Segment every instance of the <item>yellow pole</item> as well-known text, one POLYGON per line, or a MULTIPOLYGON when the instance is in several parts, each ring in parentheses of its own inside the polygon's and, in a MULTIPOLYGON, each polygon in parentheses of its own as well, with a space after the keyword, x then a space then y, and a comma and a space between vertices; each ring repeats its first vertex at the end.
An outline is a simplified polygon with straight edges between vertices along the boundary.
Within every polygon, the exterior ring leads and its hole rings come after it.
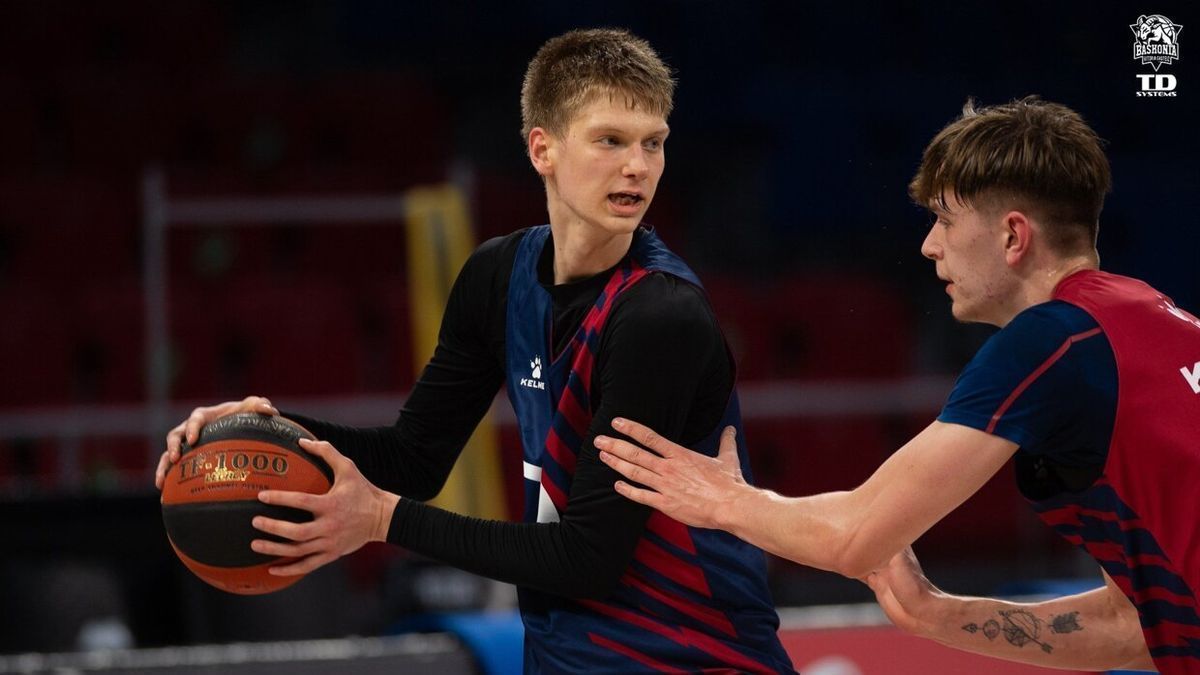
MULTIPOLYGON (((406 196, 408 260, 413 353, 418 374, 434 352, 445 306, 455 277, 475 247, 474 238, 465 201, 461 191, 449 185, 411 189, 406 196)), ((490 413, 484 417, 467 443, 443 490, 431 503, 451 511, 480 518, 505 519, 506 513, 496 431, 490 413)))

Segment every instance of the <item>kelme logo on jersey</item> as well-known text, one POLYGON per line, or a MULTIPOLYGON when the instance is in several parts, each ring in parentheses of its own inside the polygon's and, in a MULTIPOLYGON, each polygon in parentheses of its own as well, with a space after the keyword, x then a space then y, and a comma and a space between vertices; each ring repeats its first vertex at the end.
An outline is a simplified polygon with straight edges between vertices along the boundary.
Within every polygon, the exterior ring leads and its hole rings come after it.
POLYGON ((534 359, 530 362, 531 378, 522 378, 518 381, 521 386, 539 390, 545 390, 545 382, 541 380, 542 368, 542 364, 539 355, 535 355, 534 359))

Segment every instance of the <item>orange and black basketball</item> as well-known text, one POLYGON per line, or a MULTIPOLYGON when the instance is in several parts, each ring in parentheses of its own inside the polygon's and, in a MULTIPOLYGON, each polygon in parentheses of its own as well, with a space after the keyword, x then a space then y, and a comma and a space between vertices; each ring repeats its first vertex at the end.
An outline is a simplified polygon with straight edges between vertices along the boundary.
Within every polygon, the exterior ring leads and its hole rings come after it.
POLYGON ((287 559, 257 553, 250 548, 252 539, 279 539, 252 527, 251 522, 258 515, 295 522, 311 521, 312 514, 300 509, 264 504, 256 499, 260 490, 273 489, 323 494, 332 486, 333 472, 323 460, 300 448, 298 439, 315 437, 298 424, 280 417, 246 413, 221 418, 205 425, 194 445, 183 444, 180 460, 167 471, 162 492, 163 522, 172 545, 182 562, 201 579, 218 588, 233 593, 249 595, 273 592, 295 583, 300 576, 271 576, 267 567, 287 563, 287 559))

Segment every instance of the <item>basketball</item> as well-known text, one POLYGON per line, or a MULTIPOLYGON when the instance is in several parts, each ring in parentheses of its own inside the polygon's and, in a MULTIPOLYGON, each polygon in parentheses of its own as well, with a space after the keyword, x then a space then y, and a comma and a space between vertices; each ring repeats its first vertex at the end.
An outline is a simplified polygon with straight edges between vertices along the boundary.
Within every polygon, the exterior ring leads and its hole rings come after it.
POLYGON ((250 546, 252 539, 281 539, 252 527, 252 519, 259 515, 295 522, 312 521, 312 514, 300 509, 264 504, 256 498, 260 490, 271 489, 323 494, 332 486, 333 472, 323 460, 299 447, 300 438, 314 439, 312 434, 299 425, 282 417, 245 413, 220 418, 203 427, 194 445, 182 444, 180 460, 166 474, 161 495, 163 522, 171 544, 181 561, 201 579, 219 589, 236 594, 253 595, 275 592, 300 580, 300 576, 272 576, 267 568, 286 563, 289 559, 257 553, 250 546))

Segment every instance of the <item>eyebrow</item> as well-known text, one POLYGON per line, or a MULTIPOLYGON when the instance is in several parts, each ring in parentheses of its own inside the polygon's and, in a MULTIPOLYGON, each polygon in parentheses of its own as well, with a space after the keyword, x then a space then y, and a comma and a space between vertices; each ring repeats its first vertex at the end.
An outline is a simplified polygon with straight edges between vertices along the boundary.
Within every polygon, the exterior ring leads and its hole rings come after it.
MULTIPOLYGON (((587 131, 591 134, 602 133, 610 133, 620 135, 629 135, 631 132, 627 129, 614 126, 601 124, 593 127, 589 127, 587 131)), ((664 136, 669 134, 670 130, 669 126, 664 126, 645 135, 648 136, 664 136)))

